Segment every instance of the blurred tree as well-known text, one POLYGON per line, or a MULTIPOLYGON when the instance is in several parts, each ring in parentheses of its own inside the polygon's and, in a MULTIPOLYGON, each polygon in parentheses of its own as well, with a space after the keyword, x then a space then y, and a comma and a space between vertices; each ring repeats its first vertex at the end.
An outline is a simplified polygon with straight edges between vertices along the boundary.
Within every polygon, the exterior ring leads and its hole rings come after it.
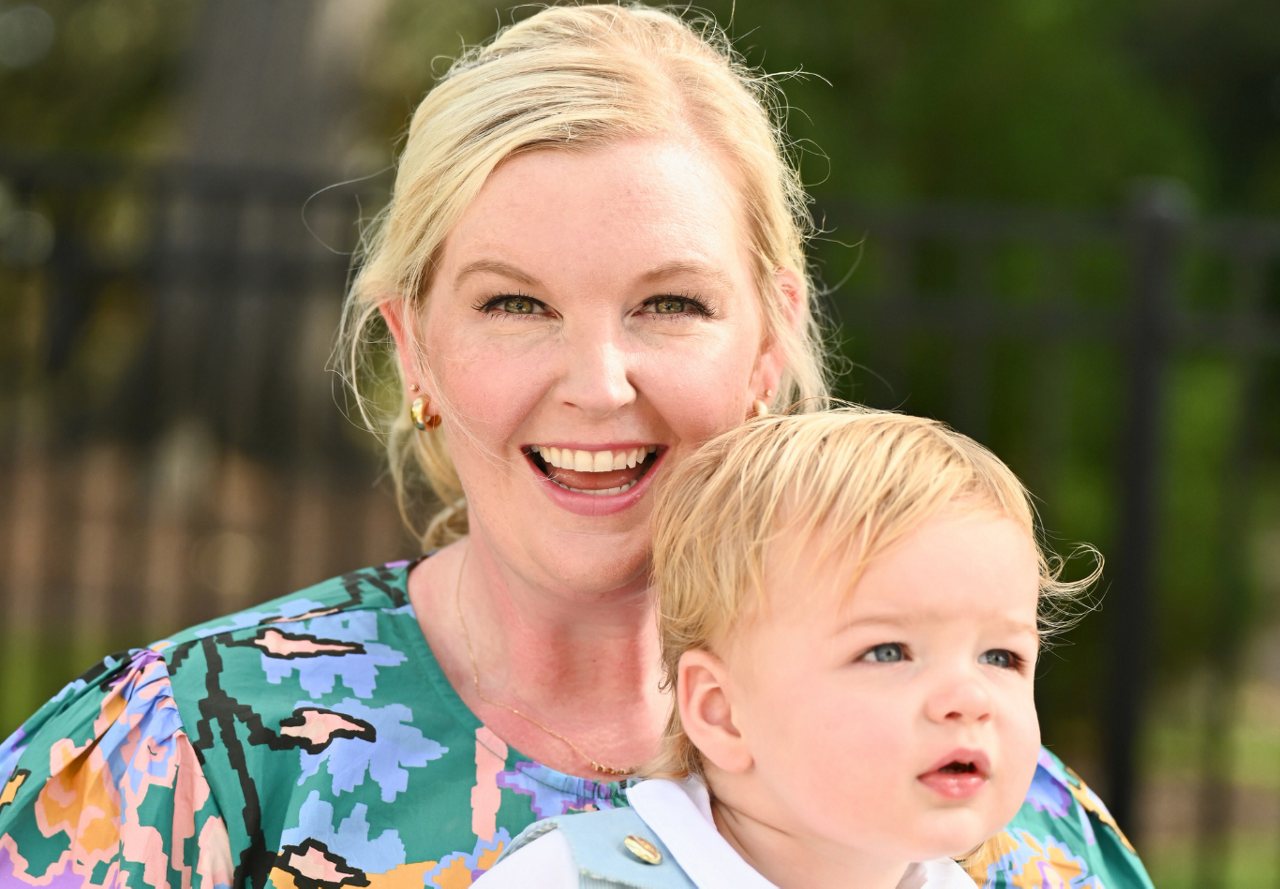
POLYGON ((47 0, 37 4, 0 3, 0 149, 18 150, 24 154, 47 153, 137 152, 151 150, 167 140, 172 122, 171 101, 179 91, 181 62, 188 39, 193 0, 47 0))

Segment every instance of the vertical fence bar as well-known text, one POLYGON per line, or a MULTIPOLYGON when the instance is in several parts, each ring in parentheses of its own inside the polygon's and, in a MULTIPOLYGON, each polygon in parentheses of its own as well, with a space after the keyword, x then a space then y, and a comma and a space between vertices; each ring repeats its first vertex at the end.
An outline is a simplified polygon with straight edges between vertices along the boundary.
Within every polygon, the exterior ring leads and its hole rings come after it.
POLYGON ((1107 789, 1112 813, 1123 829, 1136 834, 1136 745, 1141 722, 1150 640, 1150 624, 1158 493, 1158 466, 1163 408, 1163 378, 1171 331, 1170 323, 1180 242, 1189 219, 1189 205, 1179 184, 1157 181, 1138 190, 1130 209, 1130 225, 1133 295, 1126 338, 1129 368, 1125 424, 1120 459, 1120 512, 1115 581, 1109 593, 1109 604, 1113 612, 1111 682, 1107 711, 1107 789))
POLYGON ((1196 884, 1204 889, 1226 886, 1233 810, 1237 795, 1233 780, 1234 748, 1232 735, 1239 716, 1242 654, 1249 621, 1248 534, 1250 524, 1251 482, 1254 476, 1259 405, 1261 399, 1258 349, 1253 332, 1261 327, 1261 308, 1265 285, 1265 261, 1260 255, 1237 256, 1234 264, 1235 296, 1225 344, 1228 361, 1240 382, 1240 395, 1231 448, 1223 473, 1214 572, 1220 583, 1207 629, 1210 672, 1200 759, 1200 788, 1198 804, 1196 884))

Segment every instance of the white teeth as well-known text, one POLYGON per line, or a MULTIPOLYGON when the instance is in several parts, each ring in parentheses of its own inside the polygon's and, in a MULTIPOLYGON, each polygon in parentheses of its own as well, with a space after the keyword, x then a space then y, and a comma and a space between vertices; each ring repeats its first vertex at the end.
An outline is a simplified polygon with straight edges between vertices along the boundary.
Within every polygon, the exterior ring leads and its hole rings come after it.
POLYGON ((579 450, 546 446, 535 446, 531 449, 540 456, 549 466, 581 472, 605 472, 633 468, 645 459, 648 455, 656 452, 657 445, 650 445, 615 451, 608 450, 596 451, 579 450))
POLYGON ((572 488, 552 479, 554 483, 568 491, 596 496, 607 496, 626 492, 638 482, 633 481, 623 485, 601 490, 591 490, 572 488))

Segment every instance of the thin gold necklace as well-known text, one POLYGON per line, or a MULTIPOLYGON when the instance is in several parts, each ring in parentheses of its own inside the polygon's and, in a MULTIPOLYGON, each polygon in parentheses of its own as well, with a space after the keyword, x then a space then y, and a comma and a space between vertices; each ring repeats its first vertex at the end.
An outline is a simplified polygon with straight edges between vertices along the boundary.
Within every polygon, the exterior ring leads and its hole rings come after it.
POLYGON ((529 722, 551 736, 561 741, 599 773, 614 776, 629 776, 636 772, 636 768, 622 769, 602 764, 592 759, 567 737, 550 728, 531 716, 510 705, 488 698, 481 692, 476 661, 468 629, 461 611, 460 599, 463 571, 469 551, 469 543, 461 561, 455 593, 455 606, 465 641, 472 671, 475 694, 481 700, 491 705, 505 709, 529 722))

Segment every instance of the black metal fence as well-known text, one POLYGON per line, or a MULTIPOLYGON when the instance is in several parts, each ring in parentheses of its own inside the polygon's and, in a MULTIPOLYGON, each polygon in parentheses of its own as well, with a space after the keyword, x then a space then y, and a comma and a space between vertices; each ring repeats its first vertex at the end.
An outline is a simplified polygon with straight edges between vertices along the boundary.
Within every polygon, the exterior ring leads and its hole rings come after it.
MULTIPOLYGON (((1280 847, 1280 718, 1259 728, 1272 771, 1255 782, 1239 755, 1245 691, 1257 684, 1257 628, 1280 589, 1280 561, 1266 554, 1280 543, 1280 225, 1267 221, 1198 221, 1175 185, 1140 187, 1131 205, 1115 215, 953 207, 884 211, 827 203, 829 238, 816 244, 830 280, 857 258, 846 284, 827 297, 845 367, 843 394, 863 402, 939 416, 997 449, 1043 499, 1042 517, 1054 540, 1090 539, 1108 556, 1107 596, 1039 679, 1045 738, 1099 787, 1166 885, 1218 885, 1280 882, 1280 847)), ((312 179, 266 171, 121 167, 0 161, 0 671, 0 733, 100 654, 360 565, 411 551, 379 472, 376 445, 343 417, 341 394, 324 370, 359 221, 384 200, 385 178, 320 192, 312 179)))

